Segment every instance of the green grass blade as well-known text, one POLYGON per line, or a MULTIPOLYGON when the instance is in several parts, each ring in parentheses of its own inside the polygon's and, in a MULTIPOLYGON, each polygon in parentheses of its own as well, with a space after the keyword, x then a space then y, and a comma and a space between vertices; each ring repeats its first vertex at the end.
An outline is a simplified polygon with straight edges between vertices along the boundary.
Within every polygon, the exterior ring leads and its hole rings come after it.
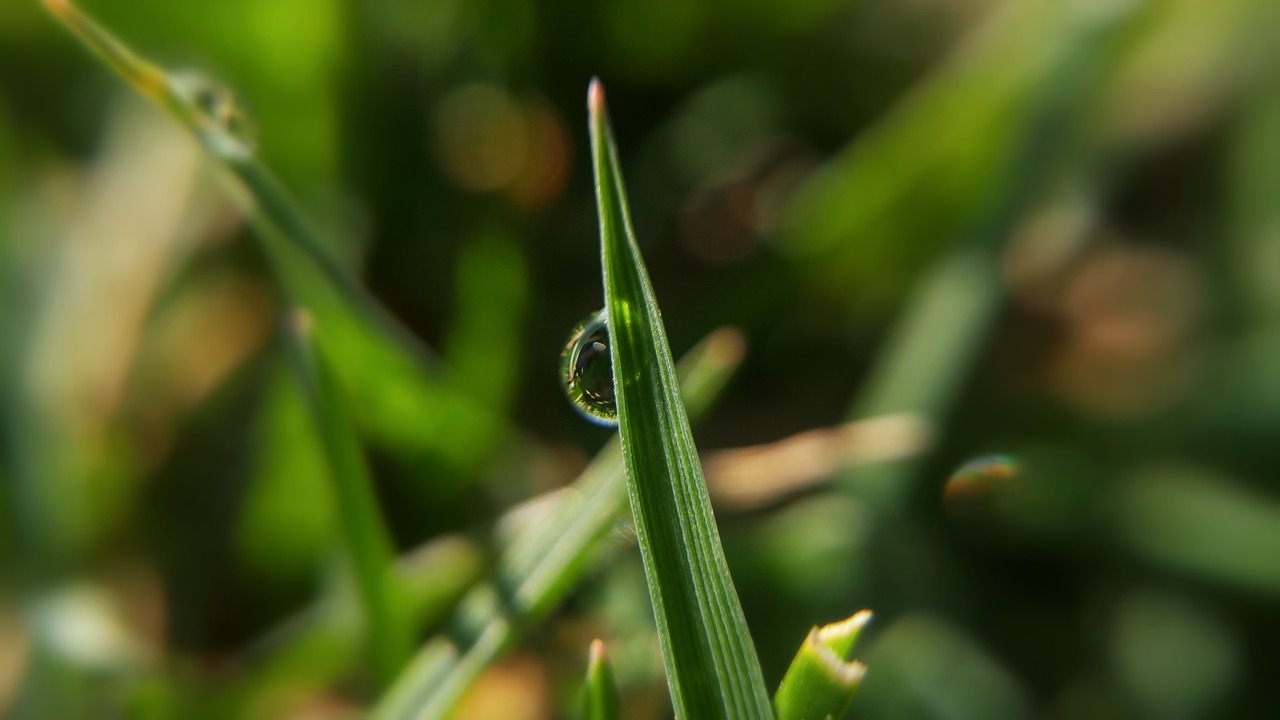
POLYGON ((609 659, 603 642, 597 639, 592 642, 587 672, 584 716, 585 720, 619 720, 619 699, 611 663, 609 659))
MULTIPOLYGON (((524 629, 544 617, 577 585, 624 513, 627 501, 621 445, 616 437, 606 445, 542 521, 516 534, 497 562, 494 581, 476 587, 464 599, 449 622, 449 632, 430 641, 372 714, 382 720, 444 720, 483 671, 517 641, 524 629)), ((678 369, 690 416, 695 418, 708 410, 743 357, 743 341, 736 331, 724 329, 714 332, 685 356, 678 369)))
POLYGON ((817 720, 842 718, 860 685, 866 669, 862 664, 851 660, 852 653, 863 628, 871 618, 871 613, 864 610, 841 622, 812 628, 787 671, 775 696, 774 705, 778 720, 817 720))
POLYGON ((217 161, 228 175, 231 198, 246 216, 283 292, 298 305, 306 307, 319 320, 316 341, 334 367, 346 395, 361 398, 351 409, 361 431, 400 457, 416 458, 425 455, 442 460, 444 467, 464 477, 489 457, 512 433, 494 412, 448 379, 438 359, 391 316, 333 260, 320 233, 254 153, 253 146, 243 131, 244 119, 227 90, 190 75, 172 73, 142 58, 68 0, 43 0, 50 12, 102 61, 141 94, 161 106, 195 136, 208 156, 217 161))
POLYGON ((195 78, 172 74, 142 58, 68 0, 44 0, 46 7, 108 66, 144 96, 160 104, 195 135, 208 154, 221 161, 244 185, 247 193, 235 199, 249 212, 252 223, 269 222, 284 240, 293 243, 319 267, 330 282, 354 305, 359 307, 367 320, 381 326, 408 347, 416 347, 416 342, 399 328, 338 266, 325 250, 319 235, 272 176, 254 157, 252 144, 242 132, 243 119, 226 91, 195 78))
POLYGON ((868 284, 905 283, 920 269, 920 260, 934 255, 947 244, 958 242, 1007 196, 1021 193, 1045 168, 1028 166, 1079 153, 1091 140, 1073 136, 1106 86, 1113 60, 1132 38, 1135 24, 1156 11, 1159 3, 1117 3, 1100 12, 1085 12, 1081 3, 1010 3, 1000 6, 955 59, 927 78, 887 115, 857 137, 806 182, 787 203, 782 224, 786 245, 814 263, 815 279, 844 294, 865 293, 868 284), (1069 114, 1080 122, 1064 123, 1048 116, 1069 114), (938 118, 946 118, 946 132, 936 132, 938 118))
POLYGON ((379 512, 362 452, 323 359, 319 357, 312 341, 309 316, 296 312, 289 320, 290 350, 322 445, 329 461, 329 471, 343 534, 343 542, 354 571, 357 591, 363 611, 377 678, 382 685, 389 684, 409 656, 411 636, 400 590, 395 581, 393 547, 379 512))
MULTIPOLYGON (((214 717, 260 717, 283 699, 308 690, 328 687, 357 668, 363 657, 361 609, 348 584, 330 589, 316 603, 286 620, 243 652, 247 672, 233 681, 216 699, 214 717)), ((459 536, 446 536, 434 539, 400 558, 395 566, 398 587, 403 587, 409 624, 416 631, 438 624, 484 574, 484 554, 476 544, 459 536)))
POLYGON ((627 471, 627 484, 676 715, 683 718, 746 720, 773 717, 756 653, 723 554, 704 478, 675 376, 674 366, 654 294, 634 237, 616 151, 599 82, 593 81, 589 94, 590 129, 600 221, 603 274, 620 434, 627 471))
MULTIPOLYGON (((1089 186, 1098 168, 1090 162, 1069 162, 1063 149, 1081 141, 1070 129, 1079 127, 1089 98, 1136 16, 1134 10, 1080 21, 1072 32, 1079 36, 1052 55, 1053 61, 1046 64, 1044 81, 1026 100, 1024 125, 1017 138, 1002 139, 1012 150, 997 179, 987 182, 1001 191, 965 211, 971 218, 963 232, 950 232, 955 243, 926 275, 865 387, 869 390, 850 409, 851 420, 907 411, 942 429, 1004 301, 1000 271, 1002 245, 1029 211, 1046 200, 1056 173, 1063 187, 1089 186)), ((845 485, 857 485, 884 510, 896 513, 907 500, 915 474, 925 458, 917 457, 846 475, 845 485)), ((871 226, 859 224, 844 228, 856 237, 871 226)))

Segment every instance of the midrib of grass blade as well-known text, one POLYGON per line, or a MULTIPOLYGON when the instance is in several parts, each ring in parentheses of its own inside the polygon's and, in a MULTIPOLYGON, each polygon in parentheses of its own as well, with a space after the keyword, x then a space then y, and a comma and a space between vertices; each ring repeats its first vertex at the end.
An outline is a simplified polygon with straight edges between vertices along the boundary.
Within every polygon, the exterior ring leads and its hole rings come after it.
POLYGON ((674 366, 656 300, 633 233, 621 173, 600 83, 593 79, 588 96, 589 120, 600 222, 603 275, 621 440, 627 473, 627 486, 676 715, 681 718, 749 720, 772 717, 771 705, 751 638, 724 558, 703 475, 676 380, 674 366))
MULTIPOLYGON (((544 617, 578 583, 624 513, 627 500, 621 445, 616 437, 604 447, 576 481, 562 493, 554 508, 537 524, 517 533, 498 560, 494 580, 472 589, 453 614, 446 633, 431 640, 372 713, 378 720, 445 720, 482 672, 516 642, 524 629, 544 617)), ((685 356, 677 368, 690 416, 696 418, 706 411, 718 396, 742 357, 741 338, 736 332, 724 328, 709 336, 685 356)))
POLYGON ((376 677, 381 686, 389 685, 409 657, 411 633, 403 597, 395 576, 393 547, 379 511, 362 451, 336 391, 335 384, 323 359, 319 357, 311 336, 311 318, 304 313, 295 312, 287 319, 289 347, 298 379, 304 390, 316 430, 328 460, 330 477, 343 531, 343 544, 352 566, 357 592, 364 615, 376 677))

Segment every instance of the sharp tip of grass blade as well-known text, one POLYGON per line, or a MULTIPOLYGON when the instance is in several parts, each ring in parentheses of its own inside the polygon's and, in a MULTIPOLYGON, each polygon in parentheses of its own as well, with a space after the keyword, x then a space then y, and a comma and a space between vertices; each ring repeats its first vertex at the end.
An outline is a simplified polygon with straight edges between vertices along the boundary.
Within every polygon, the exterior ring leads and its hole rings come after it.
POLYGON ((869 610, 862 610, 845 620, 829 624, 816 629, 818 639, 826 641, 858 634, 871 620, 874 614, 869 610))
POLYGON ((616 720, 619 716, 619 702, 617 689, 604 644, 600 639, 595 639, 591 645, 586 681, 587 691, 584 716, 590 720, 616 720))
POLYGON ((605 644, 601 639, 598 638, 593 640, 590 646, 589 655, 588 666, 593 668, 599 666, 600 664, 608 662, 609 659, 605 644))
POLYGON ((843 660, 849 660, 865 626, 873 618, 870 610, 862 610, 845 620, 823 626, 812 631, 811 636, 819 644, 829 649, 843 660))
POLYGON ((605 109, 605 94, 603 86, 599 78, 593 76, 589 83, 588 96, 588 110, 594 116, 603 113, 605 109))
POLYGON ((774 696, 774 708, 778 720, 797 720, 819 717, 843 717, 867 670, 864 664, 851 658, 859 633, 871 617, 871 613, 864 610, 846 620, 821 627, 813 627, 806 636, 774 696))

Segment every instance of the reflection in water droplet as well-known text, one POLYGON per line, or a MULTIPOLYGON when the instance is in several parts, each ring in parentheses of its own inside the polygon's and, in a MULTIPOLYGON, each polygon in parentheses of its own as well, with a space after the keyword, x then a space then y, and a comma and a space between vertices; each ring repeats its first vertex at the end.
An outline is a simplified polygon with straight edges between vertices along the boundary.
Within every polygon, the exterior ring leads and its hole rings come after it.
POLYGON ((231 90, 197 72, 185 72, 173 75, 174 89, 186 98, 194 107, 196 114, 193 119, 197 133, 221 155, 234 158, 244 158, 253 154, 256 141, 256 131, 249 119, 238 106, 231 90))
POLYGON ((944 496, 949 499, 984 496, 997 486, 1015 479, 1021 472, 1021 466, 1017 459, 1008 455, 987 455, 968 461, 949 477, 944 490, 944 496))
POLYGON ((587 318, 573 330, 561 355, 561 377, 569 400, 584 417, 597 424, 612 427, 617 426, 617 413, 609 348, 609 338, 605 311, 601 310, 587 318))

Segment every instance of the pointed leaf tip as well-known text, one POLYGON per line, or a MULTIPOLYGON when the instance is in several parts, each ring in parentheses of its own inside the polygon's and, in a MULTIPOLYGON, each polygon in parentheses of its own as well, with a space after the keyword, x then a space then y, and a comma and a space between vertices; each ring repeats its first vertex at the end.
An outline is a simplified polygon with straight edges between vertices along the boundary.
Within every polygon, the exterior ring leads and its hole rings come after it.
POLYGON ((870 610, 862 610, 845 620, 829 624, 815 630, 817 639, 832 649, 844 659, 848 659, 847 655, 851 652, 863 628, 871 621, 873 614, 870 610))
POLYGON ((608 661, 608 655, 605 644, 602 640, 597 638, 593 640, 590 646, 589 657, 589 666, 595 666, 600 663, 608 661))
POLYGON ((584 716, 586 720, 619 720, 619 699, 616 685, 604 644, 600 639, 592 641, 586 681, 586 692, 584 716))
POLYGON ((872 616, 869 611, 864 610, 843 621, 811 629, 783 679, 773 699, 777 720, 804 720, 808 718, 841 718, 861 684, 867 666, 850 659, 859 635, 872 616))
POLYGON ((603 86, 598 77, 593 77, 590 82, 588 93, 588 110, 594 116, 603 112, 605 104, 605 95, 603 86))

